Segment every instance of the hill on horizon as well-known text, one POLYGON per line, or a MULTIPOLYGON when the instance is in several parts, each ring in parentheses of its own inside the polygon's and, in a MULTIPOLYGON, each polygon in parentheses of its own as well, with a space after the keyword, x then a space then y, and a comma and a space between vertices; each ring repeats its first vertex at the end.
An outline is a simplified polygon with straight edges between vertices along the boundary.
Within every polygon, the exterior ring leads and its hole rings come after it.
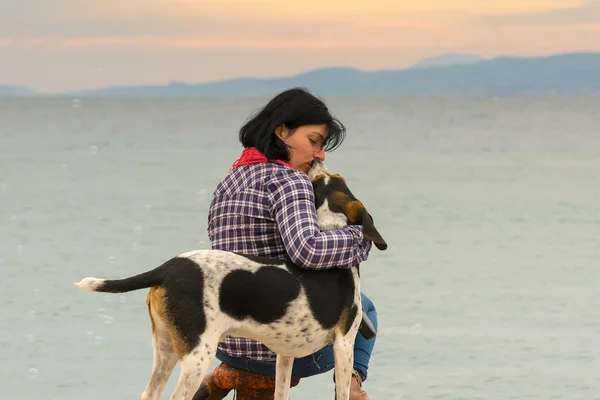
MULTIPOLYGON (((410 68, 398 70, 365 71, 347 67, 337 67, 318 69, 293 76, 278 78, 243 78, 198 84, 177 82, 163 85, 121 86, 53 94, 50 96, 89 97, 215 97, 271 95, 291 87, 305 87, 319 95, 341 96, 448 95, 500 95, 541 94, 577 94, 600 93, 600 53, 568 53, 541 57, 501 57, 486 59, 473 55, 463 55, 451 54, 423 60, 410 68)), ((14 95, 32 96, 37 94, 23 87, 12 90, 14 95)), ((0 95, 6 94, 0 90, 0 95)))
POLYGON ((479 55, 471 54, 448 53, 438 56, 423 58, 416 63, 410 68, 419 68, 442 67, 446 66, 455 65, 468 64, 482 61, 485 59, 479 55))
POLYGON ((31 96, 36 94, 36 92, 24 86, 14 85, 0 85, 0 96, 11 97, 15 96, 13 97, 31 96))

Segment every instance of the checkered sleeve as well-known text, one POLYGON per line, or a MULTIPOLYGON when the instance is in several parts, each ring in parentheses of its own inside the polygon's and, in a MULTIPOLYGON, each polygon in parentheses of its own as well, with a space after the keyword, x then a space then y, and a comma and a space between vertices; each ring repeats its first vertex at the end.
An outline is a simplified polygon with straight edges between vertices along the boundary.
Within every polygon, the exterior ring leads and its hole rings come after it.
POLYGON ((337 230, 321 232, 318 226, 314 195, 312 185, 306 174, 286 169, 273 175, 267 184, 272 214, 276 222, 287 252, 291 260, 298 265, 308 269, 350 268, 367 259, 371 245, 362 235, 362 226, 350 226, 337 230))

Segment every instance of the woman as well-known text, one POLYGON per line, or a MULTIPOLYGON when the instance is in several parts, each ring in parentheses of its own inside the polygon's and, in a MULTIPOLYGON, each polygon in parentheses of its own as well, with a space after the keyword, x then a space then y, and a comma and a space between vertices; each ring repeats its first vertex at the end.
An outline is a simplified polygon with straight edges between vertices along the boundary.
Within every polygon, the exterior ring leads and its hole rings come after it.
MULTIPOLYGON (((301 267, 309 269, 349 268, 367 259, 371 243, 362 238, 362 226, 348 226, 340 230, 321 232, 318 227, 312 185, 307 175, 314 159, 325 160, 325 152, 336 148, 344 141, 345 127, 332 116, 324 103, 305 90, 296 88, 283 92, 274 98, 241 128, 239 137, 244 149, 240 158, 234 163, 230 172, 217 186, 209 210, 208 232, 212 248, 252 255, 288 259, 301 267)), ((271 376, 275 375, 276 354, 257 341, 243 338, 228 337, 218 346, 217 359, 233 367, 271 376)), ((354 368, 350 399, 369 399, 360 386, 367 377, 368 364, 375 340, 367 340, 358 332, 354 352, 354 368)), ((312 355, 295 360, 292 375, 298 379, 330 371, 334 367, 333 346, 329 345, 312 355)), ((377 314, 372 302, 362 294, 362 307, 377 328, 377 314)), ((210 382, 211 375, 205 381, 210 382)))

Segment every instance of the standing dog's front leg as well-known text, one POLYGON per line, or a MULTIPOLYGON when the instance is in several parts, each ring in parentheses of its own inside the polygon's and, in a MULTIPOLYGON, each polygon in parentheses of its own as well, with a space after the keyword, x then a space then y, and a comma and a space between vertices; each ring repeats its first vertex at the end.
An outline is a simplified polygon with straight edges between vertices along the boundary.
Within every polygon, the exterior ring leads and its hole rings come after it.
POLYGON ((291 380, 293 365, 294 357, 284 356, 278 354, 276 361, 276 378, 275 387, 274 400, 290 400, 290 394, 291 380))
POLYGON ((356 329, 351 329, 346 335, 342 335, 342 333, 338 331, 335 338, 334 345, 334 360, 335 366, 334 368, 336 392, 336 400, 348 400, 349 398, 353 364, 354 352, 353 346, 356 333, 356 329))

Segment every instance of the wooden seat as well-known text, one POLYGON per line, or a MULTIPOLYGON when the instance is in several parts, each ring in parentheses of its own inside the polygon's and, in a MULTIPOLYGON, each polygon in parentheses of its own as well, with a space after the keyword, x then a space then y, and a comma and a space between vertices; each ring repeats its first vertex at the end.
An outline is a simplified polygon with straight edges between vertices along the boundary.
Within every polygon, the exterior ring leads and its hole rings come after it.
MULTIPOLYGON (((236 399, 240 400, 261 399, 273 399, 274 395, 275 381, 275 377, 267 376, 252 372, 234 368, 224 364, 219 364, 212 373, 212 381, 208 383, 204 382, 199 390, 193 400, 218 400, 222 399, 232 390, 236 391, 236 399)), ((297 386, 300 380, 297 378, 292 378, 291 387, 297 386)))

